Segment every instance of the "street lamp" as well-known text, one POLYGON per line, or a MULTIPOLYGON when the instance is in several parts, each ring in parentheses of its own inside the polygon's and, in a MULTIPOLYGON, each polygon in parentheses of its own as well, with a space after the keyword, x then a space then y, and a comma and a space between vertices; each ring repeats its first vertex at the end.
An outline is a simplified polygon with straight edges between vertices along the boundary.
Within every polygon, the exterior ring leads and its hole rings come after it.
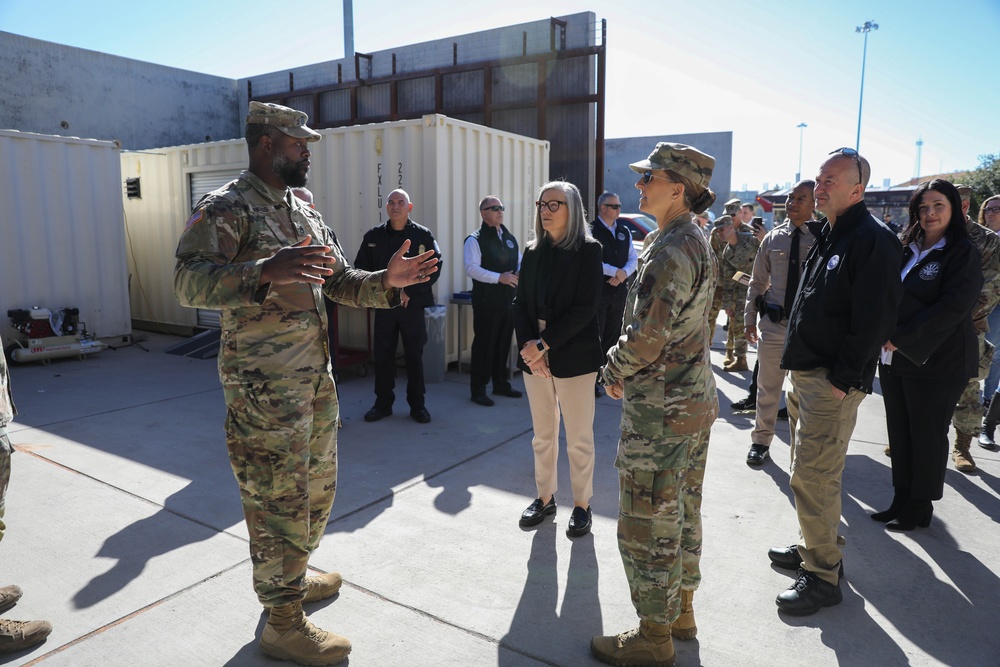
POLYGON ((857 133, 855 151, 859 150, 861 125, 861 120, 864 85, 864 79, 866 59, 868 33, 879 28, 878 24, 871 20, 865 22, 862 26, 856 27, 856 33, 864 33, 864 46, 862 68, 860 96, 859 97, 859 109, 857 133))
POLYGON ((803 122, 796 126, 800 131, 800 139, 799 156, 798 169, 796 173, 796 182, 800 181, 801 175, 802 162, 803 134, 803 129, 809 126, 803 122))

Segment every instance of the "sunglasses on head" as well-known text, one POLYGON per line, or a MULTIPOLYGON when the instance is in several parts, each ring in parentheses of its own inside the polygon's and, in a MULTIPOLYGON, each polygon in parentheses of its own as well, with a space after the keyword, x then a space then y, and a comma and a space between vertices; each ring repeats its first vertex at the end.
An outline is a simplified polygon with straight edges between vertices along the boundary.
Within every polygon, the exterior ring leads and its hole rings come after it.
POLYGON ((495 205, 493 206, 489 206, 481 208, 481 211, 487 211, 487 210, 495 212, 504 211, 505 207, 502 205, 495 205))
POLYGON ((857 167, 859 178, 859 183, 863 182, 861 159, 860 154, 854 149, 847 147, 842 147, 828 153, 829 155, 840 154, 850 157, 855 163, 857 167))

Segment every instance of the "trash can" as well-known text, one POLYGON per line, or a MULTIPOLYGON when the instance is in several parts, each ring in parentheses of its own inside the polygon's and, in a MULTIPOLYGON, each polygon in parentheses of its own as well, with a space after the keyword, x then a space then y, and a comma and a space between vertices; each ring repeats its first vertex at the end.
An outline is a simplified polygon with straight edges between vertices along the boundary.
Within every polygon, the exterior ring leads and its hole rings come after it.
POLYGON ((425 308, 425 325, 427 333, 427 342, 424 348, 423 357, 423 362, 425 383, 434 383, 443 382, 445 377, 445 344, 447 305, 435 305, 425 308))

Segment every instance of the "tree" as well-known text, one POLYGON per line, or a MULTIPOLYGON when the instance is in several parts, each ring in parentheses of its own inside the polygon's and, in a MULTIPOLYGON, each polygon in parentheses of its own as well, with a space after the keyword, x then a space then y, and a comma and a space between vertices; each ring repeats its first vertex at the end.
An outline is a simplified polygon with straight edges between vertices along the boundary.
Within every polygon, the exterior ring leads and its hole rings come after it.
POLYGON ((980 166, 974 171, 970 172, 967 183, 973 190, 969 214, 970 218, 974 220, 978 217, 979 207, 982 201, 991 196, 1000 193, 1000 153, 980 156, 980 166))

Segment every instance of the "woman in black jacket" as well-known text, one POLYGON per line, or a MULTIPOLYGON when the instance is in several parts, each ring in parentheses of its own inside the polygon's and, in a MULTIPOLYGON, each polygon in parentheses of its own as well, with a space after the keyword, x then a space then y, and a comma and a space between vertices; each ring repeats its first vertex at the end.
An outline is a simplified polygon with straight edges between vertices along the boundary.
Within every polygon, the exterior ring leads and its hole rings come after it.
POLYGON ((537 499, 521 514, 521 527, 537 526, 546 516, 556 513, 557 467, 560 412, 565 426, 574 505, 567 532, 571 538, 587 534, 591 529, 592 517, 589 501, 593 493, 595 384, 597 371, 603 362, 597 315, 603 277, 601 245, 590 236, 579 190, 571 183, 556 180, 541 187, 536 207, 533 238, 525 247, 513 309, 516 336, 521 355, 517 366, 522 369, 532 417, 537 499))
POLYGON ((970 238, 957 189, 947 181, 935 179, 917 188, 909 204, 910 223, 903 235, 903 296, 898 311, 896 328, 883 350, 879 366, 891 455, 894 496, 890 508, 872 515, 873 520, 885 522, 887 530, 906 531, 928 526, 933 512, 932 501, 942 497, 948 450, 947 432, 958 399, 969 379, 978 375, 979 348, 970 315, 983 284, 980 255, 970 238))

